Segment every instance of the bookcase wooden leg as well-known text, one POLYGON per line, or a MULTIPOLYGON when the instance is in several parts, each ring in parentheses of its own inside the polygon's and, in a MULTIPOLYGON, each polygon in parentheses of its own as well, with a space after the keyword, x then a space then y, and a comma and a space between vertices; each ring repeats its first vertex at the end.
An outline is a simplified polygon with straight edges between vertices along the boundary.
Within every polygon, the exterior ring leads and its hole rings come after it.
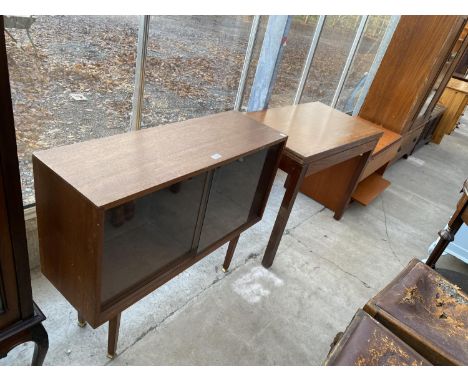
POLYGON ((227 271, 229 267, 235 250, 239 239, 240 235, 237 236, 229 242, 228 250, 227 251, 223 265, 223 272, 227 272, 227 271))
POLYGON ((117 347, 118 339, 120 324, 121 313, 119 313, 119 314, 109 321, 108 338, 108 352, 107 357, 112 360, 115 356, 117 347))
POLYGON ((86 325, 86 322, 79 311, 77 312, 78 318, 78 326, 83 327, 87 326, 86 325))
POLYGON ((48 350, 49 344, 48 335, 45 329, 42 324, 38 324, 31 328, 31 333, 32 341, 34 341, 35 345, 32 361, 32 366, 42 366, 48 350))

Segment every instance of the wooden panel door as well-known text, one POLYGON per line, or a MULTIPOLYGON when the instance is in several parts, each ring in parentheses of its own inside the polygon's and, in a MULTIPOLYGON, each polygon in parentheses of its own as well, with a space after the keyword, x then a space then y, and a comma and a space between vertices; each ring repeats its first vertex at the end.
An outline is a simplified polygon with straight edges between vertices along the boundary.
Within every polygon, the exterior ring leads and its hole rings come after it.
POLYGON ((17 283, 13 255, 12 244, 10 238, 10 228, 6 206, 2 175, 0 174, 0 330, 17 321, 20 317, 17 290, 17 283))
POLYGON ((466 20, 461 16, 421 16, 402 16, 360 111, 359 116, 400 134, 408 131, 420 110, 455 43, 466 20))
POLYGON ((3 313, 0 317, 0 329, 14 321, 13 317, 24 319, 33 317, 33 307, 25 227, 21 190, 19 167, 10 87, 3 21, 4 17, 0 16, 0 183, 0 269, 2 284, 3 313))

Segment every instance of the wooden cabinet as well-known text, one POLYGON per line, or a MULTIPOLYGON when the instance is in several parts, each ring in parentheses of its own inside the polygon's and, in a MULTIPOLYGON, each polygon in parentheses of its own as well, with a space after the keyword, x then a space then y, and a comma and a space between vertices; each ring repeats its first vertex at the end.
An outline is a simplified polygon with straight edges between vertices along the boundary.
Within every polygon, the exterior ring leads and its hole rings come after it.
POLYGON ((432 139, 433 142, 439 144, 442 140, 445 134, 449 134, 452 133, 456 126, 468 103, 468 82, 453 78, 449 82, 442 95, 439 101, 447 108, 443 116, 440 120, 435 129, 432 139))
POLYGON ((46 318, 32 300, 32 296, 22 200, 14 123, 4 36, 3 18, 0 17, 0 152, 0 358, 6 356, 11 349, 21 343, 28 341, 35 341, 35 348, 32 365, 41 365, 45 357, 48 346, 48 339, 47 334, 41 323, 46 318))
POLYGON ((240 233, 261 219, 286 139, 285 135, 236 112, 228 112, 206 117, 57 148, 35 153, 33 159, 41 262, 42 272, 79 312, 79 321, 88 322, 94 329, 110 319, 108 353, 114 357, 120 316, 122 311, 226 242, 231 241, 224 267, 227 268, 240 233))
MULTIPOLYGON (((432 96, 440 87, 434 87, 440 74, 443 70, 452 54, 453 50, 466 22, 466 17, 458 16, 409 16, 401 16, 399 22, 373 81, 360 111, 359 116, 392 131, 402 135, 409 131, 420 114, 425 104, 428 104, 423 114, 431 112, 437 101, 438 96, 432 96)), ((446 86, 440 78, 441 91, 446 86)), ((443 76, 447 80, 451 77, 448 69, 449 77, 443 76)))
POLYGON ((388 180, 384 179, 383 175, 390 161, 394 158, 401 146, 401 136, 398 134, 380 126, 375 126, 384 133, 380 138, 369 159, 359 180, 359 183, 352 195, 352 200, 356 201, 363 205, 368 205, 391 184, 388 180))
POLYGON ((438 112, 435 108, 446 85, 468 46, 468 38, 461 39, 467 18, 463 16, 402 16, 368 93, 359 114, 363 118, 383 126, 387 129, 402 135, 402 144, 394 160, 410 154, 420 140, 427 142, 429 131, 433 126, 430 121, 438 116, 438 112))
POLYGON ((410 154, 412 154, 418 149, 431 141, 435 132, 437 126, 443 116, 446 109, 443 105, 439 104, 434 108, 428 120, 423 123, 423 127, 420 135, 417 141, 410 154))

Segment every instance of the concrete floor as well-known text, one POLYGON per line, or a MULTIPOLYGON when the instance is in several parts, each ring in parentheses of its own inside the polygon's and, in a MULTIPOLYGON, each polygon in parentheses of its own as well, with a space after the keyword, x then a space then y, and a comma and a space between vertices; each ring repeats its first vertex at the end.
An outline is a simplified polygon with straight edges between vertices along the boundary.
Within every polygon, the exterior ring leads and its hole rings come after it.
MULTIPOLYGON (((76 312, 37 269, 31 274, 34 299, 48 317, 44 324, 49 334, 50 346, 45 365, 319 365, 325 358, 335 334, 344 329, 357 310, 386 284, 413 258, 425 259, 427 249, 454 210, 462 183, 467 176, 468 150, 468 121, 465 117, 463 126, 438 145, 431 144, 422 148, 407 160, 401 160, 392 166, 385 175, 393 184, 367 208, 353 203, 340 222, 334 221, 331 212, 302 194, 298 197, 274 264, 270 270, 263 269, 260 263, 283 193, 284 172, 278 174, 263 221, 242 235, 229 273, 225 274, 220 270, 226 245, 124 312, 122 318, 117 358, 110 362, 106 357, 107 325, 94 330, 89 327, 81 328, 76 324, 76 312)), ((28 365, 32 352, 32 344, 25 344, 13 349, 0 365, 28 365)), ((438 263, 468 274, 468 266, 451 257, 445 257, 438 263)))

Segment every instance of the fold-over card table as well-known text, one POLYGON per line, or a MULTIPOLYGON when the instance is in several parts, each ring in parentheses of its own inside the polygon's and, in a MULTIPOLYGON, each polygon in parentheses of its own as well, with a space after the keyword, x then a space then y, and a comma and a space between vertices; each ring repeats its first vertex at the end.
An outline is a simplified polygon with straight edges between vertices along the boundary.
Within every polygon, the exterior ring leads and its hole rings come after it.
POLYGON ((371 153, 383 132, 369 122, 357 117, 353 117, 318 102, 303 104, 269 109, 257 112, 245 113, 250 117, 288 135, 286 146, 281 158, 280 168, 288 174, 285 186, 286 190, 262 263, 267 268, 271 266, 298 192, 302 191, 335 212, 334 216, 338 221, 342 216, 371 153), (333 166, 340 167, 346 166, 349 171, 341 171, 344 175, 340 177, 331 177, 332 171, 325 171, 333 166), (307 182, 307 176, 314 175, 313 182, 307 182))

